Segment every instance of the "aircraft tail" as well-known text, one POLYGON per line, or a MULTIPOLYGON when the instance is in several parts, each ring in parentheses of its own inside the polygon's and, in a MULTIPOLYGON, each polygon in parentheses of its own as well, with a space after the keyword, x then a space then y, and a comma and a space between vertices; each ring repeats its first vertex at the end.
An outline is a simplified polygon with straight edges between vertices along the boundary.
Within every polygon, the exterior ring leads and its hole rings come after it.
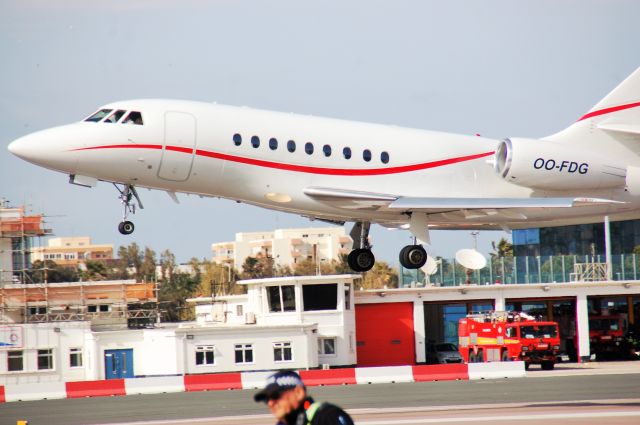
POLYGON ((615 144, 640 155, 640 67, 629 76, 576 122, 561 132, 544 138, 545 140, 578 145, 582 148, 595 149, 605 153, 609 145, 615 144))

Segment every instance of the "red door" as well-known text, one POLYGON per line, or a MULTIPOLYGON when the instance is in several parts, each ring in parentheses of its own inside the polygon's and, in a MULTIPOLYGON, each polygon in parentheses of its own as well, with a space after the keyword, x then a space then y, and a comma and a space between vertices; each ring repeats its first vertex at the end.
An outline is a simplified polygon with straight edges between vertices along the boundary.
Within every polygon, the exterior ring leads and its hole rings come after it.
POLYGON ((357 350, 357 366, 375 366, 408 365, 415 364, 415 345, 413 315, 413 303, 382 303, 378 304, 356 304, 356 328, 357 350))

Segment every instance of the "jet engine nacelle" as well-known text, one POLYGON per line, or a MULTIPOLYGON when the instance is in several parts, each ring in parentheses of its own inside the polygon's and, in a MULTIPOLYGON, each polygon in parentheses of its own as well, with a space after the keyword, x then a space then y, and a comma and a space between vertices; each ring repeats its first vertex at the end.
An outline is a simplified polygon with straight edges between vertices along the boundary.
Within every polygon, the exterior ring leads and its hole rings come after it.
POLYGON ((497 147, 494 160, 494 169, 499 176, 511 183, 530 188, 545 190, 591 189, 625 187, 626 167, 603 161, 604 155, 580 150, 576 145, 568 146, 564 144, 542 140, 513 138, 503 140, 497 147))

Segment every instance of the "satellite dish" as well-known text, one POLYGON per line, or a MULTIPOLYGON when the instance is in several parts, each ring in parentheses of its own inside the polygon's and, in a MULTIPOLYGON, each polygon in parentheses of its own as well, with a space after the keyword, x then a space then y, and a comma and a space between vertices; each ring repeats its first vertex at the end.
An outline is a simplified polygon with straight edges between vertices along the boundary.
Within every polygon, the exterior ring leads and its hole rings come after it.
POLYGON ((436 273, 438 269, 438 261, 436 261, 433 257, 429 256, 428 257, 426 263, 421 268, 421 269, 424 273, 428 275, 432 275, 436 273))
POLYGON ((482 254, 476 250, 472 249, 462 249, 457 252, 455 256, 456 261, 464 267, 471 270, 476 270, 484 268, 486 266, 487 262, 486 258, 482 254))

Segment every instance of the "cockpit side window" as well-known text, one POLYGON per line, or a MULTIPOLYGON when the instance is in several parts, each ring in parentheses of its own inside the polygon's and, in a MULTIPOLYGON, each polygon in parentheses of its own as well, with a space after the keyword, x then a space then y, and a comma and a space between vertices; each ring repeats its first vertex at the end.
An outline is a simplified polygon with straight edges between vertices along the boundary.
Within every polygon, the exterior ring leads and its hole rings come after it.
POLYGON ((100 121, 112 111, 112 109, 102 109, 100 110, 89 117, 85 119, 85 121, 90 122, 98 122, 100 121))
POLYGON ((143 125, 143 119, 141 113, 136 111, 131 111, 127 116, 122 123, 125 124, 130 124, 143 125))
POLYGON ((118 122, 125 113, 127 111, 123 110, 117 110, 116 112, 112 113, 109 117, 104 120, 105 123, 114 123, 118 122))

